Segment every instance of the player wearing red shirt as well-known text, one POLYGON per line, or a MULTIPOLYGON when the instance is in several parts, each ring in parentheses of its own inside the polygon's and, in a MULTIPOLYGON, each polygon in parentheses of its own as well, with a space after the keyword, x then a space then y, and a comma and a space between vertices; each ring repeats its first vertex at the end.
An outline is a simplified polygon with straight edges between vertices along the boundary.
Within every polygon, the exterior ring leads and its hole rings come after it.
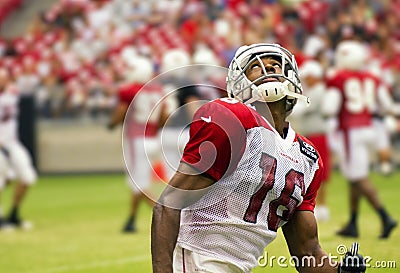
MULTIPOLYGON (((282 227, 291 254, 299 258, 312 255, 321 264, 317 266, 298 264, 299 272, 338 272, 338 266, 330 260, 318 243, 317 226, 313 211, 323 165, 318 153, 309 141, 295 132, 285 120, 299 98, 304 99, 294 56, 287 50, 276 44, 255 44, 250 46, 243 46, 238 49, 229 67, 227 81, 227 89, 230 97, 208 102, 197 111, 190 128, 190 139, 186 146, 179 168, 153 210, 152 243, 153 272, 250 272, 257 264, 257 258, 261 256, 264 249, 276 236, 278 228, 282 227)), ((349 267, 340 266, 339 272, 349 272, 349 267)), ((357 272, 365 272, 365 267, 354 266, 357 272)))
POLYGON ((124 122, 123 135, 123 146, 125 163, 129 174, 126 179, 132 190, 132 197, 130 213, 123 230, 125 232, 136 232, 135 220, 139 203, 142 200, 146 200, 151 206, 154 202, 148 197, 151 184, 152 174, 152 163, 159 159, 160 155, 160 145, 158 137, 158 130, 162 122, 165 118, 165 107, 158 105, 158 101, 162 101, 163 91, 159 85, 151 84, 145 84, 153 77, 153 63, 148 59, 137 55, 127 70, 126 78, 130 82, 120 87, 118 91, 118 97, 119 101, 109 124, 110 129, 114 128, 117 124, 124 122))
POLYGON ((324 80, 324 71, 320 63, 314 60, 309 60, 300 65, 299 70, 302 86, 306 95, 310 97, 312 104, 308 105, 302 104, 297 105, 292 114, 289 118, 293 127, 300 133, 308 138, 316 147, 321 157, 324 167, 324 171, 321 177, 322 183, 318 192, 316 209, 314 211, 317 221, 325 221, 329 220, 329 211, 326 200, 326 193, 327 183, 329 180, 331 171, 330 162, 330 153, 328 143, 328 134, 331 130, 329 124, 323 114, 322 103, 321 103, 324 99, 326 91, 326 86, 324 80))
POLYGON ((395 109, 387 89, 378 78, 363 69, 366 62, 367 52, 360 42, 353 41, 343 41, 338 46, 336 53, 336 65, 339 69, 327 79, 328 91, 324 103, 324 107, 326 114, 337 118, 338 126, 337 152, 339 156, 340 167, 343 174, 350 182, 350 194, 351 198, 350 207, 351 216, 349 223, 337 233, 343 236, 358 237, 357 221, 359 200, 364 195, 381 217, 382 223, 382 231, 379 238, 387 238, 397 223, 386 212, 376 190, 368 178, 369 170, 369 150, 375 147, 375 133, 372 120, 373 114, 379 106, 389 111, 395 109))

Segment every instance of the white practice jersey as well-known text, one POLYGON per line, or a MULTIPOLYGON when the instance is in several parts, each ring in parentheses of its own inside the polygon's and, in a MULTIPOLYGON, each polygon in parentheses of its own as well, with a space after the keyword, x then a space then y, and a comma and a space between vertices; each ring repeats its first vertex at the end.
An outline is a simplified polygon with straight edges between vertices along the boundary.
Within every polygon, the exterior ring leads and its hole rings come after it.
POLYGON ((319 155, 307 139, 297 134, 289 127, 287 136, 284 140, 269 123, 250 107, 231 99, 219 99, 204 105, 196 114, 190 130, 190 140, 186 146, 182 161, 190 165, 209 176, 213 177, 216 181, 209 191, 198 201, 182 211, 178 245, 203 255, 214 257, 234 264, 246 272, 257 265, 257 258, 262 255, 265 247, 276 237, 278 228, 288 222, 296 210, 314 210, 315 198, 320 182, 319 175, 322 165, 319 155))
POLYGON ((328 130, 326 119, 324 117, 323 108, 322 110, 323 104, 322 105, 326 91, 326 87, 323 83, 319 83, 312 87, 308 87, 305 95, 309 97, 311 102, 308 106, 307 104, 300 102, 298 103, 291 114, 288 119, 290 120, 294 128, 300 133, 307 136, 317 134, 326 134, 328 130))
POLYGON ((10 141, 15 141, 18 137, 17 133, 18 127, 18 105, 19 97, 17 93, 10 88, 6 88, 3 92, 0 92, 0 145, 4 144, 10 141))

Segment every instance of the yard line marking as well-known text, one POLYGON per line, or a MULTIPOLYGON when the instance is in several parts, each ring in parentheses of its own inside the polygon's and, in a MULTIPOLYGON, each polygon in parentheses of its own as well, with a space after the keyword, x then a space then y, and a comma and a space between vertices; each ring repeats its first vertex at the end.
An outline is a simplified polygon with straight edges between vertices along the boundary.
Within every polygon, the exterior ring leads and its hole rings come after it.
MULTIPOLYGON (((80 271, 82 270, 96 268, 112 266, 112 265, 125 264, 135 262, 150 260, 150 259, 149 255, 144 255, 140 256, 125 258, 115 260, 101 261, 85 264, 66 266, 51 268, 44 271, 42 270, 39 272, 44 273, 51 273, 72 272, 80 271)), ((33 273, 35 272, 30 272, 33 273)))

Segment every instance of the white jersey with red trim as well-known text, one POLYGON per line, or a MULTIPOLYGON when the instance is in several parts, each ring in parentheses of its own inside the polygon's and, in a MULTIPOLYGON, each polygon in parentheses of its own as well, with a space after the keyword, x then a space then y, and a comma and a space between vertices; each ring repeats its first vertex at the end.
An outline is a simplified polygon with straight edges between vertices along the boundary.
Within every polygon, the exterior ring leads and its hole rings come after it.
POLYGON ((10 141, 14 141, 18 139, 17 131, 18 129, 18 105, 19 97, 17 93, 13 91, 13 88, 7 88, 0 93, 0 145, 4 144, 10 141))
POLYGON ((119 101, 131 104, 130 109, 127 113, 127 123, 126 121, 127 128, 126 132, 129 138, 144 137, 155 137, 159 128, 159 120, 158 120, 162 107, 158 107, 157 104, 162 101, 163 93, 162 87, 158 85, 153 85, 149 84, 147 85, 132 83, 134 84, 122 85, 118 91, 119 101))
POLYGON ((315 205, 315 197, 320 184, 320 174, 323 167, 318 153, 307 139, 299 135, 289 126, 287 136, 284 140, 267 121, 251 107, 232 99, 223 98, 203 105, 196 113, 190 129, 190 139, 185 148, 182 161, 190 165, 205 175, 212 177, 216 182, 202 198, 187 208, 182 210, 180 228, 177 245, 203 255, 215 257, 233 264, 247 272, 257 265, 257 258, 262 255, 264 249, 276 236, 278 228, 288 222, 296 210, 313 210, 315 205))

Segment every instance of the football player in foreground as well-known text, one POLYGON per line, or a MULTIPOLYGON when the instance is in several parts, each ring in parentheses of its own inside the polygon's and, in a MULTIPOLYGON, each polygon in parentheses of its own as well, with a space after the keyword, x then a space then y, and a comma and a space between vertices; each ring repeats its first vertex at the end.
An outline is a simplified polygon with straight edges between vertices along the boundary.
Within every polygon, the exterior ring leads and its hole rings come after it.
POLYGON ((357 223, 360 199, 364 196, 380 216, 382 224, 382 230, 379 237, 384 239, 389 237, 393 229, 397 226, 397 222, 389 214, 384 207, 375 188, 369 178, 370 150, 376 147, 376 128, 373 123, 373 114, 378 107, 390 114, 399 115, 399 106, 394 104, 386 87, 379 78, 365 70, 366 62, 368 54, 365 47, 359 42, 354 40, 344 40, 337 46, 335 58, 337 71, 330 76, 327 82, 328 90, 325 97, 323 108, 327 116, 336 117, 338 122, 338 147, 337 152, 339 156, 340 170, 350 183, 350 219, 347 225, 337 232, 338 235, 349 237, 358 237, 358 228, 357 223))
POLYGON ((319 244, 316 221, 313 212, 317 191, 320 185, 322 164, 318 153, 309 141, 295 132, 285 120, 299 99, 304 99, 294 56, 284 48, 276 44, 255 44, 239 47, 228 69, 227 90, 229 97, 212 101, 201 107, 196 113, 190 128, 190 138, 185 148, 179 169, 170 181, 153 210, 152 235, 152 260, 154 273, 183 272, 251 272, 265 248, 276 237, 278 228, 282 228, 291 255, 299 258, 310 257, 316 261, 316 265, 297 264, 298 272, 365 272, 362 258, 355 253, 351 254, 358 262, 342 266, 331 260, 319 244))

